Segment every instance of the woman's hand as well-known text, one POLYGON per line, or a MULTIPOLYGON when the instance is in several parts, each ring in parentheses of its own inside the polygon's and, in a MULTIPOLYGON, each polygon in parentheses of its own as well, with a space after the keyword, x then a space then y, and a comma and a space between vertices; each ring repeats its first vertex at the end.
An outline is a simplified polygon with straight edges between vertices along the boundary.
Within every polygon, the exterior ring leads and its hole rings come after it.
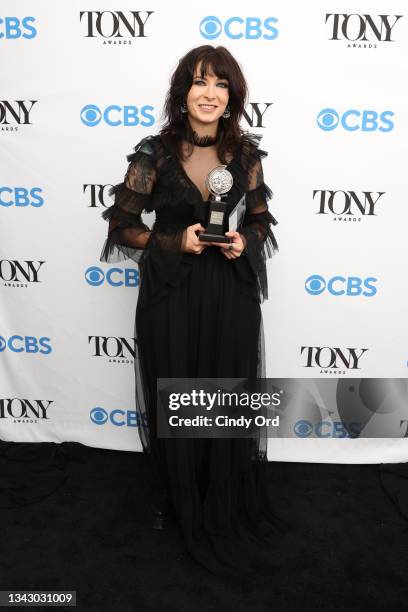
POLYGON ((246 246, 246 238, 237 231, 229 231, 225 233, 225 235, 232 238, 232 242, 228 245, 224 243, 217 243, 213 242, 208 244, 220 247, 222 252, 226 258, 231 259, 235 259, 239 257, 244 250, 246 246))
POLYGON ((211 243, 207 243, 199 240, 196 232, 204 231, 205 229, 200 223, 196 223, 196 224, 189 226, 184 230, 181 250, 184 252, 197 254, 197 255, 201 254, 204 249, 211 243))

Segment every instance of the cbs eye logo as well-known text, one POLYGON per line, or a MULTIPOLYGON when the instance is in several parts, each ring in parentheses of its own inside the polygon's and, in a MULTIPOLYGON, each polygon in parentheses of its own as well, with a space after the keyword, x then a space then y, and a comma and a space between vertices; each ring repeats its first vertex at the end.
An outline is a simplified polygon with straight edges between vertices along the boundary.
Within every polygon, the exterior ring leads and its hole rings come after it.
POLYGON ((324 131, 334 131, 339 125, 344 129, 351 132, 359 130, 366 132, 378 131, 383 132, 393 131, 394 125, 390 118, 394 116, 394 112, 390 111, 384 111, 380 113, 370 110, 359 111, 354 109, 347 111, 340 115, 335 109, 329 108, 325 108, 318 113, 317 120, 317 124, 320 129, 324 131))
POLYGON ((91 267, 86 270, 85 274, 85 278, 88 284, 92 285, 93 286, 98 286, 102 285, 105 279, 105 276, 103 272, 100 268, 96 267, 91 267))
POLYGON ((89 104, 82 109, 80 115, 82 123, 90 127, 93 127, 99 124, 102 118, 102 114, 100 110, 97 106, 89 104))
POLYGON ((324 278, 318 275, 312 275, 306 279, 305 284, 305 288, 307 292, 313 295, 317 295, 322 294, 326 287, 326 282, 324 278))
POLYGON ((127 268, 123 269, 114 267, 104 271, 100 267, 92 266, 85 271, 85 279, 88 284, 94 287, 103 285, 105 282, 110 285, 116 287, 122 286, 131 287, 137 287, 139 284, 139 272, 137 269, 127 268))
POLYGON ((313 431, 313 427, 310 421, 304 420, 300 420, 295 423, 294 427, 294 431, 296 435, 297 436, 303 438, 310 436, 313 431))
POLYGON ((275 39, 278 35, 278 29, 272 24, 276 24, 278 19, 274 17, 269 17, 264 20, 257 17, 247 17, 243 18, 238 16, 228 18, 224 23, 216 16, 206 16, 201 20, 199 28, 201 35, 208 40, 213 40, 219 37, 223 32, 229 39, 257 39, 261 38, 269 40, 275 39))
POLYGON ((92 422, 98 425, 102 425, 106 423, 108 419, 108 416, 107 411, 100 407, 95 407, 97 408, 92 409, 90 413, 90 417, 92 422))
POLYGON ((378 280, 373 277, 368 277, 364 279, 357 277, 349 277, 335 276, 326 281, 325 278, 319 275, 310 275, 305 282, 305 290, 310 294, 315 296, 321 294, 326 290, 331 294, 335 296, 359 296, 372 297, 377 293, 377 289, 374 285, 378 280))

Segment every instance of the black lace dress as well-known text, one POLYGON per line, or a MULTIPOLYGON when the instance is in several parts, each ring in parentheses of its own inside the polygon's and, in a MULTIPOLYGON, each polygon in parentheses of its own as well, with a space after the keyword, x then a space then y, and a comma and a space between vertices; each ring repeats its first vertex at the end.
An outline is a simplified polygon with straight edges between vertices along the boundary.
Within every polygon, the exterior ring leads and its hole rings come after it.
MULTIPOLYGON (((139 264, 140 280, 135 326, 137 353, 135 361, 136 391, 136 407, 141 423, 146 422, 148 427, 140 429, 140 438, 152 470, 154 486, 154 505, 159 506, 168 502, 183 532, 188 549, 193 557, 215 573, 221 573, 227 568, 245 568, 259 549, 259 542, 274 542, 278 533, 286 530, 286 523, 273 513, 273 503, 263 477, 267 458, 267 437, 260 432, 256 438, 234 439, 164 439, 156 436, 156 379, 177 377, 238 378, 265 377, 265 363, 261 303, 267 296, 266 259, 278 248, 270 226, 277 222, 269 211, 267 202, 273 194, 264 182, 261 160, 268 154, 259 148, 260 136, 244 132, 238 151, 227 166, 233 177, 233 186, 228 195, 227 210, 231 210, 246 193, 246 212, 241 233, 246 237, 246 248, 240 257, 232 260, 226 258, 217 246, 207 246, 200 255, 182 252, 185 227, 197 223, 207 226, 208 203, 163 135, 144 137, 128 157, 129 165, 123 182, 113 187, 114 205, 102 212, 104 219, 109 220, 109 231, 101 256, 101 261, 114 263, 129 257, 139 264), (140 218, 143 211, 155 211, 156 219, 151 231, 140 218)), ((201 164, 207 155, 214 155, 214 148, 208 147, 196 158, 201 164)))

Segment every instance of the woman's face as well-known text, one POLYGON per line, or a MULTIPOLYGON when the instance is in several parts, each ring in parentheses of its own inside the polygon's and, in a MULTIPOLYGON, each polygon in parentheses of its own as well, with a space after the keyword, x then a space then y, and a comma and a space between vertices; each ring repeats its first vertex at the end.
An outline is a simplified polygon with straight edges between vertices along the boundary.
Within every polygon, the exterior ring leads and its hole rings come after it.
POLYGON ((203 124, 207 126, 214 124, 218 124, 218 120, 223 114, 228 103, 229 97, 228 80, 219 78, 211 71, 202 78, 200 75, 200 62, 196 67, 194 72, 192 85, 188 93, 186 103, 187 103, 188 115, 193 127, 198 124, 203 124))

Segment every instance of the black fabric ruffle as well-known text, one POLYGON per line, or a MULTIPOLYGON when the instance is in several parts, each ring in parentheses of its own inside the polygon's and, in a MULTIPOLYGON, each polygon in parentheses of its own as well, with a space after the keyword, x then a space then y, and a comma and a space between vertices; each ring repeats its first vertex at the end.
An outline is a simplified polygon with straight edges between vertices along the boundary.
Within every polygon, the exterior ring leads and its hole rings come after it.
POLYGON ((273 198, 273 193, 263 180, 262 183, 256 188, 252 190, 246 192, 246 204, 247 212, 249 212, 255 208, 264 204, 273 198))
POLYGON ((117 223, 114 229, 109 230, 100 257, 100 261, 111 263, 129 259, 139 262, 145 250, 137 246, 137 239, 142 233, 149 232, 151 228, 142 222, 140 214, 138 216, 133 212, 128 212, 129 208, 121 207, 118 202, 120 201, 128 204, 132 203, 134 207, 139 206, 143 210, 144 202, 150 198, 144 194, 139 194, 127 188, 125 184, 122 183, 113 187, 108 194, 115 195, 116 200, 114 205, 104 210, 102 214, 103 219, 109 222, 116 221, 117 223), (128 238, 133 235, 133 244, 128 238), (133 232, 128 232, 130 228, 133 232), (126 228, 127 233, 123 232, 126 228), (126 233, 127 238, 124 237, 126 233))
POLYGON ((278 250, 278 245, 270 224, 276 225, 277 221, 268 210, 262 213, 251 215, 247 215, 244 219, 244 223, 243 227, 240 231, 245 237, 247 242, 245 250, 252 270, 256 276, 257 282, 257 286, 261 303, 268 298, 268 285, 266 263, 267 259, 272 257, 274 253, 278 250), (259 233, 260 227, 263 235, 261 239, 259 233))
POLYGON ((257 186, 251 190, 247 184, 246 197, 246 211, 240 231, 245 237, 247 242, 245 252, 252 271, 256 278, 258 295, 261 303, 268 298, 268 285, 266 261, 278 251, 278 244, 270 225, 277 225, 277 221, 268 208, 268 202, 273 198, 273 193, 263 179, 262 160, 269 154, 264 150, 258 147, 263 135, 247 133, 244 138, 242 148, 241 165, 248 177, 255 167, 259 168, 259 175, 256 180, 257 186), (263 208, 262 212, 254 212, 263 208))
POLYGON ((247 174, 256 163, 260 160, 262 160, 267 157, 268 153, 267 151, 260 148, 259 146, 262 139, 263 135, 249 132, 247 132, 242 135, 240 158, 240 162, 243 169, 247 174))
POLYGON ((141 235, 151 230, 142 220, 141 215, 143 211, 149 212, 153 210, 151 200, 151 186, 146 180, 138 187, 144 191, 129 188, 126 183, 131 180, 132 168, 137 168, 139 173, 143 177, 156 172, 154 152, 151 143, 153 136, 149 136, 142 139, 134 148, 134 152, 127 156, 128 166, 123 182, 113 185, 108 194, 114 198, 114 204, 102 212, 102 218, 109 223, 108 234, 101 251, 100 261, 108 263, 116 263, 128 259, 132 259, 139 264, 145 252, 144 243, 142 249, 141 235))

